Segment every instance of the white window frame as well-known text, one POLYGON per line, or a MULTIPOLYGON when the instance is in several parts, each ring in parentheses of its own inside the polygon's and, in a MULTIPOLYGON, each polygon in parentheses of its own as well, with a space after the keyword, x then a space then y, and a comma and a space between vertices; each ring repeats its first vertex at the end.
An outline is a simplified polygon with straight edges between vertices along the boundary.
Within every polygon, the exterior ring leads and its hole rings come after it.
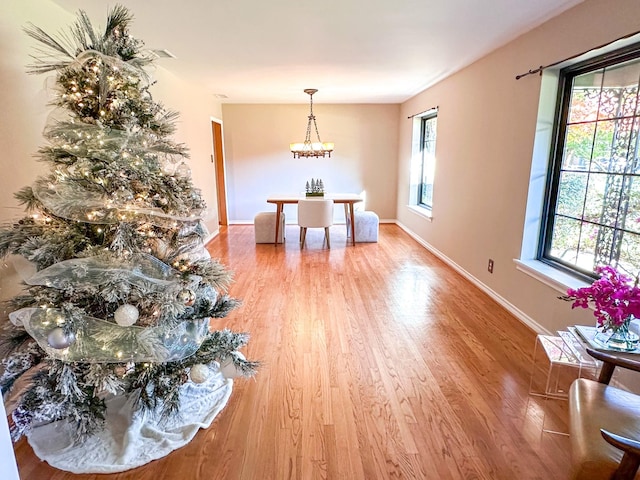
MULTIPOLYGON (((432 201, 431 205, 426 205, 422 203, 420 198, 424 159, 422 131, 424 119, 438 118, 438 108, 433 108, 413 117, 412 132, 412 152, 410 170, 409 209, 430 220, 432 218, 433 206, 433 193, 432 196, 432 201)), ((433 167, 435 176, 435 164, 433 167)))

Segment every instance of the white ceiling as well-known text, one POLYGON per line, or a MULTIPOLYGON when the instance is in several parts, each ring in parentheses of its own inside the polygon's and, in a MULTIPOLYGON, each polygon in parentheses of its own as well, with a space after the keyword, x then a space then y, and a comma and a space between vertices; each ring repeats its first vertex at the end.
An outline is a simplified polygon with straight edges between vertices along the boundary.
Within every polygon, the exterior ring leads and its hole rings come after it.
MULTIPOLYGON (((577 4, 583 0, 209 0, 119 0, 135 16, 129 32, 151 49, 166 49, 178 58, 158 60, 158 65, 200 83, 213 95, 226 95, 223 103, 309 103, 304 88, 318 88, 315 103, 400 103, 548 19, 577 4)), ((52 0, 67 11, 86 10, 95 26, 104 26, 108 4, 103 0, 52 0)))

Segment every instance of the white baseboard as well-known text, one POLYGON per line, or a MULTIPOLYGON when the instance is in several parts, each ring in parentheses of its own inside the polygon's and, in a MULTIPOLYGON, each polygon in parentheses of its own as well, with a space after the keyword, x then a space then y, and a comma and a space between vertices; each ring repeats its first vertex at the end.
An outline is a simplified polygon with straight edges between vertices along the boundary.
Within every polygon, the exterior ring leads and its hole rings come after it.
POLYGON ((475 277, 437 249, 425 241, 414 232, 401 223, 397 221, 395 223, 421 245, 450 266, 483 291, 512 314, 519 320, 537 333, 542 334, 551 334, 549 330, 538 323, 503 297, 475 277))
MULTIPOLYGON (((255 221, 251 220, 247 221, 248 220, 236 220, 232 221, 229 221, 229 225, 253 225, 255 221)), ((397 224, 397 220, 393 219, 380 219, 378 223, 385 224, 397 224)), ((334 225, 345 225, 344 220, 339 222, 335 222, 334 225)), ((297 223, 293 222, 286 222, 286 225, 292 225, 297 226, 297 223)))
POLYGON ((210 233, 205 237, 203 242, 205 245, 215 238, 215 237, 219 235, 220 231, 217 227, 215 231, 210 233))

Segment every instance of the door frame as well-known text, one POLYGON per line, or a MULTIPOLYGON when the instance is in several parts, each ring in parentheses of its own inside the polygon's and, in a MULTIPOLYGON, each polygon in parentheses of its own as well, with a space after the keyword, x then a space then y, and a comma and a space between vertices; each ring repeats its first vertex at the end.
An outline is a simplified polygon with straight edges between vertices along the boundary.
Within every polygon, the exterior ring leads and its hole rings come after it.
POLYGON ((212 142, 213 151, 212 158, 215 168, 215 179, 217 199, 218 215, 218 224, 224 226, 228 225, 227 199, 226 188, 226 177, 223 140, 222 121, 216 118, 210 117, 211 124, 212 142))

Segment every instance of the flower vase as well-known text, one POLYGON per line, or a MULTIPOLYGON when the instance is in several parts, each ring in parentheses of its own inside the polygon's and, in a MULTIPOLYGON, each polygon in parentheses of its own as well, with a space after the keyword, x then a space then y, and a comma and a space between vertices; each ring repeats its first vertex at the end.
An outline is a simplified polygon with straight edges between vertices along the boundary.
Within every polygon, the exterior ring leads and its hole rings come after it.
POLYGON ((635 350, 638 346, 640 338, 638 335, 629 329, 631 318, 625 320, 622 324, 616 327, 610 327, 613 331, 613 332, 606 342, 606 346, 612 350, 625 351, 630 351, 635 350))

